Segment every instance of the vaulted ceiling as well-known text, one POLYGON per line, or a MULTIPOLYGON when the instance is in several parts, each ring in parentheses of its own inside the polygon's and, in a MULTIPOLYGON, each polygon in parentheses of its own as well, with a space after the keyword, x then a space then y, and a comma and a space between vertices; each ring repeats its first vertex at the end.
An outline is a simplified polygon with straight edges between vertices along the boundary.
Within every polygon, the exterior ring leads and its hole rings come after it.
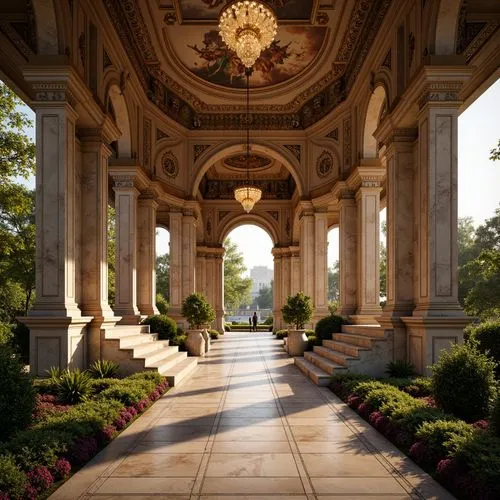
MULTIPOLYGON (((246 126, 244 114, 244 69, 236 55, 225 47, 217 31, 217 17, 228 0, 166 0, 152 1, 128 0, 104 0, 106 7, 134 65, 150 99, 172 118, 189 129, 240 129, 246 126)), ((252 129, 305 129, 326 115, 346 98, 392 0, 266 0, 275 10, 279 19, 279 29, 275 42, 256 62, 251 80, 252 129)))

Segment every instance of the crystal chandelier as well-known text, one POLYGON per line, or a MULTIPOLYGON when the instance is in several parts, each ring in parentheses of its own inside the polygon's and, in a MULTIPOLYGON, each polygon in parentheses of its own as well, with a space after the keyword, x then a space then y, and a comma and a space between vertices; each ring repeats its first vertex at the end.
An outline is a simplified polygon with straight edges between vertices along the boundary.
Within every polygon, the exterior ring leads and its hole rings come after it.
POLYGON ((247 126, 246 133, 246 183, 235 188, 234 193, 235 198, 242 206, 245 211, 249 213, 257 202, 261 199, 262 194, 262 190, 258 187, 250 182, 250 135, 249 137, 250 129, 249 98, 249 77, 251 73, 251 69, 247 68, 245 74, 246 72, 246 122, 247 126))
POLYGON ((221 13, 219 20, 219 26, 220 34, 223 40, 230 49, 234 50, 245 66, 248 68, 252 67, 263 50, 269 47, 276 35, 277 31, 277 18, 273 11, 259 0, 239 0, 231 2, 221 13))

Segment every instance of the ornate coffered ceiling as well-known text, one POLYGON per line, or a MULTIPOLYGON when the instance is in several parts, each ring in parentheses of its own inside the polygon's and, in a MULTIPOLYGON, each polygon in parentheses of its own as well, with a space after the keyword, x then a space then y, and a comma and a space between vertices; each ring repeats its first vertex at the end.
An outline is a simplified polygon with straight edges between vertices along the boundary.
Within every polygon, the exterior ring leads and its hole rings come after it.
MULTIPOLYGON (((169 116, 188 129, 245 129, 243 78, 241 64, 237 58, 224 47, 217 33, 217 15, 228 0, 162 0, 155 2, 136 0, 103 0, 115 27, 135 67, 149 98, 169 116)), ((252 121, 251 129, 304 129, 319 120, 345 99, 392 0, 268 0, 276 9, 279 19, 279 31, 275 44, 266 51, 257 62, 251 82, 253 89, 251 96, 252 121)))

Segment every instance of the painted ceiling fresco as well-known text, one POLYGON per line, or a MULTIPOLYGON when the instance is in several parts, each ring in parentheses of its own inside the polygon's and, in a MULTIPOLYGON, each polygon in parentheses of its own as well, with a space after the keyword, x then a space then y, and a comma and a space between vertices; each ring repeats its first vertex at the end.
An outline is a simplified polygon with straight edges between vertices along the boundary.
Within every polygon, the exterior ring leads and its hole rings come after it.
MULTIPOLYGON (((205 25, 182 25, 169 26, 169 34, 170 42, 178 58, 191 72, 205 80, 218 85, 236 88, 244 88, 246 84, 245 75, 245 68, 241 61, 232 50, 228 49, 222 40, 217 30, 205 25)), ((257 60, 250 81, 250 87, 264 87, 281 83, 295 76, 308 67, 315 58, 320 50, 326 35, 327 28, 316 26, 301 26, 287 24, 279 27, 276 39, 269 48, 265 50, 257 60)))
MULTIPOLYGON (((231 0, 176 0, 177 8, 181 15, 183 22, 216 21, 221 10, 231 0)), ((268 0, 264 2, 274 9, 279 19, 284 20, 306 20, 310 19, 313 11, 313 0, 268 0)))

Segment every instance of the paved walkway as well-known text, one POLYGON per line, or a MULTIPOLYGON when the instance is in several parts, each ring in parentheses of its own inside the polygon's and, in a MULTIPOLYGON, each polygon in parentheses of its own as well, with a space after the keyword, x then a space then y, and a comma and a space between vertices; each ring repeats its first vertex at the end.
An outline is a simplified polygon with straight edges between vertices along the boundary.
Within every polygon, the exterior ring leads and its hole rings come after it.
POLYGON ((167 394, 52 496, 53 500, 85 498, 114 499, 194 499, 198 500, 233 499, 366 499, 452 499, 450 495, 354 413, 327 389, 316 387, 297 370, 282 348, 282 344, 267 333, 230 333, 214 343, 210 354, 202 360, 191 378, 167 394))

